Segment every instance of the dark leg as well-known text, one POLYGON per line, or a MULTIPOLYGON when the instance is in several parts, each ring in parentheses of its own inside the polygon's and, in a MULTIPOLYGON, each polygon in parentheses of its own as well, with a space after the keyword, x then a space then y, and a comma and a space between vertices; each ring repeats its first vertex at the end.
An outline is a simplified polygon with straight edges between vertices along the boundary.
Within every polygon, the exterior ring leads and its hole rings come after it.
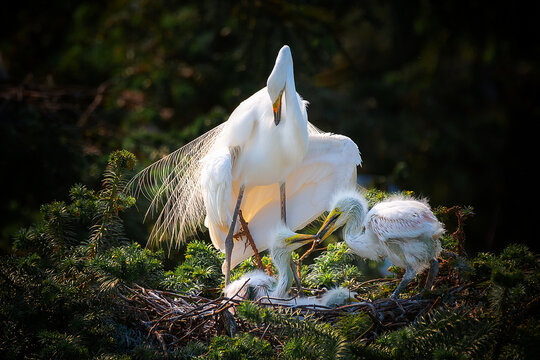
POLYGON ((234 234, 235 227, 243 196, 245 186, 243 184, 240 188, 235 208, 231 225, 227 236, 225 242, 225 252, 226 258, 225 260, 227 265, 226 268, 225 281, 225 285, 229 285, 230 281, 231 257, 234 244, 233 238, 234 234))
POLYGON ((393 300, 397 299, 399 295, 405 288, 414 278, 416 274, 412 268, 411 267, 407 267, 405 274, 403 276, 401 281, 396 288, 392 294, 390 298, 393 300))
POLYGON ((434 281, 439 269, 439 265, 437 259, 432 259, 430 263, 430 267, 428 275, 425 286, 425 290, 431 290, 431 289, 433 285, 434 281))
MULTIPOLYGON (((285 182, 284 182, 280 184, 280 196, 281 202, 280 200, 281 208, 281 218, 284 224, 286 224, 286 186, 285 182)), ((298 295, 303 298, 303 288, 302 288, 300 279, 296 270, 296 266, 295 262, 291 259, 291 261, 290 265, 298 291, 298 295)))
POLYGON ((286 218, 286 187, 285 182, 280 184, 280 196, 281 202, 280 200, 281 208, 281 218, 284 224, 286 224, 287 223, 286 218))

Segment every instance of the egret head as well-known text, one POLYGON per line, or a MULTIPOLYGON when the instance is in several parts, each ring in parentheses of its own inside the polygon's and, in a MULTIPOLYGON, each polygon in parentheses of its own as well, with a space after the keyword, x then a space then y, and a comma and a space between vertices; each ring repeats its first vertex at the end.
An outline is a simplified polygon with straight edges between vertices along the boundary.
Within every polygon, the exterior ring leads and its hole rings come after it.
POLYGON ((320 229, 317 235, 321 242, 333 233, 337 229, 350 222, 354 222, 354 226, 361 226, 368 209, 367 201, 365 199, 357 190, 349 190, 345 191, 341 191, 335 194, 331 203, 331 210, 320 229))
POLYGON ((267 81, 267 89, 272 103, 275 125, 277 126, 281 119, 281 112, 282 98, 286 83, 288 69, 293 65, 290 48, 286 45, 280 49, 273 69, 267 81))
POLYGON ((320 303, 325 306, 330 307, 341 306, 353 302, 359 302, 355 297, 357 293, 348 289, 343 287, 338 287, 340 288, 335 288, 327 291, 321 298, 320 303))
POLYGON ((312 241, 317 239, 317 235, 311 235, 299 234, 294 232, 284 225, 282 225, 276 230, 273 243, 271 246, 271 250, 286 250, 287 252, 291 252, 295 250, 312 241))

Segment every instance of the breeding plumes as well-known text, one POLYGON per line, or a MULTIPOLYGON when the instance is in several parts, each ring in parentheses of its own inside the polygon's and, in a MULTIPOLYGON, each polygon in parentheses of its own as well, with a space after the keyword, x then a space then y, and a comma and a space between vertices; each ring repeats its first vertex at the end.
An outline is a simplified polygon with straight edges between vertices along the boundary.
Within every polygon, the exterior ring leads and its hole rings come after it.
POLYGON ((277 270, 277 278, 270 276, 259 270, 247 273, 238 279, 232 282, 224 288, 224 295, 230 298, 257 300, 262 299, 261 303, 285 304, 294 305, 319 305, 331 307, 344 304, 348 301, 353 300, 356 293, 352 292, 345 288, 338 288, 327 291, 323 296, 319 297, 295 298, 289 299, 289 291, 292 285, 293 279, 292 269, 289 265, 292 258, 292 252, 304 245, 317 239, 317 235, 305 235, 295 233, 285 226, 281 226, 274 233, 273 239, 270 249, 270 253, 272 261, 277 270))
POLYGON ((387 257, 391 263, 406 270, 404 276, 390 297, 395 300, 405 287, 422 269, 431 266, 426 283, 426 288, 431 288, 438 270, 437 258, 441 250, 439 237, 444 233, 444 229, 431 210, 427 202, 401 196, 395 196, 377 204, 368 212, 367 202, 359 192, 354 190, 337 192, 332 202, 331 211, 321 228, 318 235, 323 240, 338 228, 343 227, 343 235, 346 242, 353 252, 368 259, 376 260, 387 257))
POLYGON ((140 193, 152 200, 146 216, 160 212, 149 238, 155 243, 181 244, 201 226, 203 218, 214 246, 225 253, 226 259, 223 268, 228 284, 230 269, 255 253, 251 247, 233 246, 233 236, 238 226, 237 213, 241 209, 259 252, 267 249, 271 240, 268 233, 283 221, 293 230, 304 227, 324 212, 335 188, 355 182, 356 167, 361 161, 357 146, 348 137, 321 132, 307 122, 306 102, 296 93, 291 52, 285 45, 280 51, 265 87, 240 104, 233 112, 227 121, 142 171, 131 182, 135 197, 140 193))

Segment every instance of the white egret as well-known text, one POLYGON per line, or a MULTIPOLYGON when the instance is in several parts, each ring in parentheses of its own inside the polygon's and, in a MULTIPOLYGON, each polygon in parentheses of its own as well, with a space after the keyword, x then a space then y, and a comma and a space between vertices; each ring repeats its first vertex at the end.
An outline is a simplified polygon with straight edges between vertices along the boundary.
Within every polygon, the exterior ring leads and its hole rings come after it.
POLYGON ((343 226, 343 235, 344 239, 353 252, 368 259, 377 260, 381 257, 387 257, 391 263, 406 270, 401 281, 391 295, 391 299, 396 299, 400 293, 415 276, 426 267, 431 266, 426 283, 426 288, 431 288, 438 270, 437 258, 441 250, 439 238, 444 232, 444 227, 436 218, 426 201, 421 201, 402 196, 395 196, 377 204, 368 212, 366 199, 356 190, 338 192, 332 202, 331 211, 321 228, 318 235, 323 240, 339 227, 343 226))
POLYGON ((240 104, 233 112, 227 121, 140 172, 131 182, 137 196, 141 191, 151 202, 147 217, 160 210, 149 239, 154 242, 175 241, 178 245, 198 230, 206 213, 204 224, 208 229, 213 245, 227 254, 223 269, 228 284, 230 269, 255 253, 251 247, 233 246, 233 235, 238 223, 236 216, 240 207, 259 252, 267 249, 271 240, 268 235, 283 220, 293 231, 304 227, 323 213, 334 189, 356 181, 356 166, 362 162, 357 147, 348 137, 321 132, 307 121, 306 102, 296 93, 290 49, 285 45, 280 51, 265 87, 240 104))
POLYGON ((319 297, 314 296, 305 298, 286 299, 293 281, 293 271, 289 265, 291 261, 293 251, 310 242, 317 240, 317 235, 305 235, 292 232, 287 226, 281 226, 275 233, 270 249, 271 259, 277 270, 277 278, 268 275, 262 271, 258 270, 247 273, 224 288, 224 295, 230 298, 236 298, 253 300, 257 300, 263 298, 263 303, 269 302, 279 304, 302 305, 319 305, 331 307, 344 304, 348 301, 355 301, 354 296, 357 294, 345 288, 338 288, 327 291, 323 296, 319 297))
POLYGON ((210 153, 202 161, 204 165, 201 175, 202 190, 207 213, 205 224, 209 229, 212 239, 216 238, 215 231, 228 229, 224 244, 226 257, 225 262, 226 285, 229 281, 232 252, 234 246, 233 237, 239 211, 246 186, 260 186, 275 184, 280 184, 280 214, 282 221, 286 222, 286 209, 285 180, 288 174, 301 163, 307 151, 308 145, 308 138, 306 104, 297 93, 295 87, 292 56, 288 46, 284 46, 280 51, 268 80, 266 89, 262 89, 239 105, 231 115, 228 122, 232 124, 223 130, 210 153), (230 210, 231 190, 236 196, 236 203, 232 215, 230 210), (285 114, 282 118, 282 110, 285 114))

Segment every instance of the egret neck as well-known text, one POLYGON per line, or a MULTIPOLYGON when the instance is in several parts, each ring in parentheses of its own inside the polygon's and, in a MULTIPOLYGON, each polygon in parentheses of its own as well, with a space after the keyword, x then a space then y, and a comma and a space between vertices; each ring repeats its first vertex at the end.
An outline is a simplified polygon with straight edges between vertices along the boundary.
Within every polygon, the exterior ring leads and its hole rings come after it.
POLYGON ((343 228, 344 239, 350 238, 357 237, 361 234, 364 220, 366 214, 365 209, 361 206, 352 206, 347 215, 348 219, 346 223, 343 228))
POLYGON ((282 106, 282 112, 284 108, 285 114, 277 128, 282 127, 281 131, 283 140, 286 147, 288 156, 295 155, 301 162, 307 151, 308 141, 307 118, 307 113, 301 110, 305 104, 301 104, 302 100, 296 92, 293 68, 292 64, 288 67, 284 95, 284 106, 282 106))
POLYGON ((274 265, 278 271, 278 277, 274 291, 272 293, 272 297, 282 298, 286 298, 288 290, 292 286, 293 280, 293 273, 290 264, 292 257, 290 249, 284 248, 273 248, 272 251, 272 258, 274 265))

